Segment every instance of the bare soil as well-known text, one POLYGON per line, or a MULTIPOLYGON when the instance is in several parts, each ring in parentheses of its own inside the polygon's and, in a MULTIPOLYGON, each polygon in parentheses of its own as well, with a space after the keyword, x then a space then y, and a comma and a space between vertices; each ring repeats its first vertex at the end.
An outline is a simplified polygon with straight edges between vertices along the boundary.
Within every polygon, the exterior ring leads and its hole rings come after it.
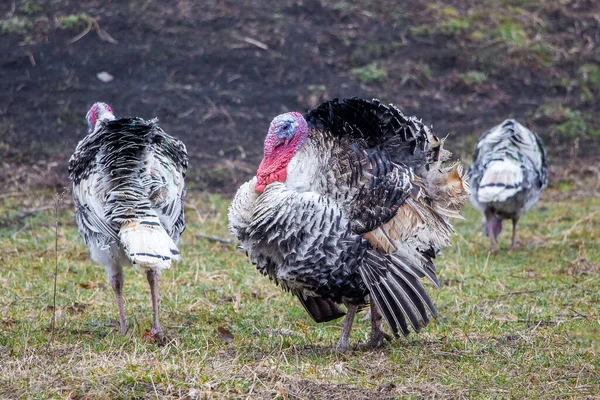
POLYGON ((548 105, 576 111, 586 122, 586 130, 600 129, 596 87, 587 81, 586 66, 599 66, 600 7, 595 1, 537 2, 518 1, 488 2, 480 10, 474 1, 450 1, 427 4, 413 0, 398 2, 291 0, 272 2, 253 0, 162 1, 32 0, 0 2, 0 20, 25 22, 25 27, 0 29, 0 139, 1 183, 37 179, 45 186, 65 186, 67 159, 86 132, 85 113, 94 101, 111 103, 117 114, 159 118, 163 129, 186 142, 191 158, 190 184, 200 189, 229 194, 254 171, 262 155, 262 141, 271 118, 288 110, 305 111, 326 99, 351 96, 374 97, 397 104, 405 113, 419 116, 442 137, 449 133, 448 146, 461 155, 468 154, 476 138, 486 129, 508 117, 516 117, 540 132, 557 164, 569 157, 598 157, 598 142, 584 133, 561 137, 555 130, 568 116, 539 110, 548 105), (103 70, 115 78, 106 84, 96 77, 103 70), (523 30, 510 31, 514 24, 523 30), (518 42, 523 31, 525 44, 518 42))

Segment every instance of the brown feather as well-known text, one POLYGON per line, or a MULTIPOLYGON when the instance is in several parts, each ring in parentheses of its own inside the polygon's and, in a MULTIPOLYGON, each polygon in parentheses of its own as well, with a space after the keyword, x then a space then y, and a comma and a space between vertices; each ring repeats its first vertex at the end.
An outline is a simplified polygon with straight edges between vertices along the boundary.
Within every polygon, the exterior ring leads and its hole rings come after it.
POLYGON ((406 203, 399 208, 394 217, 375 230, 365 233, 363 236, 374 248, 386 254, 394 252, 398 250, 392 241, 400 241, 414 234, 418 230, 420 225, 424 222, 419 213, 410 204, 406 203))

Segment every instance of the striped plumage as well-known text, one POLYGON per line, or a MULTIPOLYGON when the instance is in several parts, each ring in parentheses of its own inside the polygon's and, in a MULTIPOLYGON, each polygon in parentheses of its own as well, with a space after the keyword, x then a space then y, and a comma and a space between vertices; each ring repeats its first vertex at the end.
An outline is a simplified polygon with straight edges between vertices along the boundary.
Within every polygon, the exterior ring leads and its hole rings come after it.
POLYGON ((517 225, 519 218, 527 212, 538 200, 542 191, 547 185, 547 158, 545 149, 539 136, 516 121, 508 119, 483 134, 474 149, 472 165, 469 170, 469 179, 472 187, 471 200, 472 204, 484 214, 485 222, 485 231, 489 237, 492 251, 497 251, 498 237, 502 229, 502 220, 511 218, 513 226, 511 250, 517 247, 517 225))
POLYGON ((170 268, 172 261, 179 260, 179 252, 176 244, 185 227, 183 203, 185 196, 184 178, 188 160, 185 146, 182 142, 165 133, 157 124, 157 119, 148 121, 138 118, 115 118, 109 106, 103 103, 96 103, 90 110, 87 117, 91 132, 78 145, 69 163, 69 172, 73 185, 73 195, 79 232, 90 250, 92 260, 103 265, 116 295, 120 318, 120 331, 123 335, 127 331, 122 298, 123 275, 122 270, 123 265, 136 265, 144 270, 151 288, 153 312, 152 334, 162 341, 163 332, 158 319, 158 281, 162 270, 170 268))
POLYGON ((414 117, 406 117, 394 106, 356 98, 326 102, 303 116, 297 113, 288 113, 276 117, 271 124, 265 143, 265 156, 255 178, 240 187, 229 209, 230 231, 240 242, 260 271, 286 290, 293 293, 316 322, 329 321, 345 315, 338 304, 345 303, 348 312, 338 347, 342 351, 348 347, 348 337, 356 310, 371 301, 372 336, 369 345, 380 346, 385 336, 380 328, 381 312, 396 336, 400 332, 407 334, 410 326, 417 332, 429 322, 429 314, 436 316, 436 310, 420 281, 424 276, 438 285, 433 259, 440 248, 448 243, 453 230, 448 218, 458 216, 468 196, 468 190, 460 165, 441 166, 450 154, 442 148, 443 141, 433 136, 427 127, 414 117))

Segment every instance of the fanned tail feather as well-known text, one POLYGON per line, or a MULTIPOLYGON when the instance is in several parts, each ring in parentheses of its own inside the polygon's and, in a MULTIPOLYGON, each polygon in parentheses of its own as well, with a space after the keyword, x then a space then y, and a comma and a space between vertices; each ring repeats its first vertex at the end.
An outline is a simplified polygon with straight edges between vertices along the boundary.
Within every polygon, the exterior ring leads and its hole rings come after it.
POLYGON ((521 186, 524 178, 522 168, 516 163, 509 160, 498 160, 490 163, 485 170, 479 184, 479 188, 477 194, 478 201, 482 203, 498 202, 502 202, 513 196, 521 190, 521 186))
MULTIPOLYGON (((409 323, 416 332, 429 323, 428 311, 433 317, 437 317, 437 311, 421 283, 419 278, 426 276, 439 286, 437 279, 429 267, 416 266, 397 256, 385 256, 371 252, 359 270, 361 275, 369 290, 371 298, 379 308, 396 337, 400 332, 407 336, 409 332, 409 323)), ((424 258, 422 262, 427 263, 428 260, 424 258)))
POLYGON ((119 233, 119 237, 128 257, 132 263, 146 269, 150 269, 161 270, 170 268, 171 262, 179 260, 180 256, 177 246, 158 221, 134 220, 123 224, 119 233))

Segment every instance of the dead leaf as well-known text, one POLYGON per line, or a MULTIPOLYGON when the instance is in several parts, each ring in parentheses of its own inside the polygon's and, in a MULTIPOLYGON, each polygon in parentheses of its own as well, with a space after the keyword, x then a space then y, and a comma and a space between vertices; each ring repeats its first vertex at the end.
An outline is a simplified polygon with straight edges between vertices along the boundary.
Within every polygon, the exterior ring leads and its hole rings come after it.
POLYGON ((225 303, 232 302, 234 301, 234 297, 232 296, 220 296, 219 299, 219 301, 225 303))
POLYGON ((584 258, 581 257, 571 262, 571 266, 566 271, 567 274, 575 276, 585 276, 585 275, 589 276, 596 275, 600 269, 597 265, 584 258))
POLYGON ((86 283, 82 283, 78 284, 81 285, 79 286, 85 289, 94 289, 98 287, 92 282, 90 281, 86 283))
POLYGON ((156 342, 156 337, 151 331, 147 330, 146 330, 142 336, 142 338, 145 342, 149 343, 153 343, 156 342))
POLYGON ((72 314, 77 314, 82 313, 88 308, 90 304, 77 302, 73 302, 73 304, 64 308, 66 311, 72 314))
POLYGON ((305 335, 309 335, 310 333, 310 327, 304 322, 299 320, 299 321, 296 322, 296 326, 298 327, 302 330, 305 335))
POLYGON ((16 325, 16 321, 13 319, 9 317, 7 318, 2 318, 1 321, 1 325, 6 328, 9 327, 14 326, 16 325))
POLYGON ((241 302, 242 296, 241 292, 238 292, 235 297, 235 302, 234 300, 233 308, 236 313, 239 313, 240 309, 241 302))
POLYGON ((234 340, 234 336, 229 330, 222 326, 221 326, 217 328, 218 337, 219 336, 225 343, 230 343, 234 340))
POLYGON ((106 285, 104 283, 100 282, 97 282, 89 281, 85 283, 80 283, 79 286, 85 289, 91 290, 98 289, 104 290, 106 289, 106 285))

